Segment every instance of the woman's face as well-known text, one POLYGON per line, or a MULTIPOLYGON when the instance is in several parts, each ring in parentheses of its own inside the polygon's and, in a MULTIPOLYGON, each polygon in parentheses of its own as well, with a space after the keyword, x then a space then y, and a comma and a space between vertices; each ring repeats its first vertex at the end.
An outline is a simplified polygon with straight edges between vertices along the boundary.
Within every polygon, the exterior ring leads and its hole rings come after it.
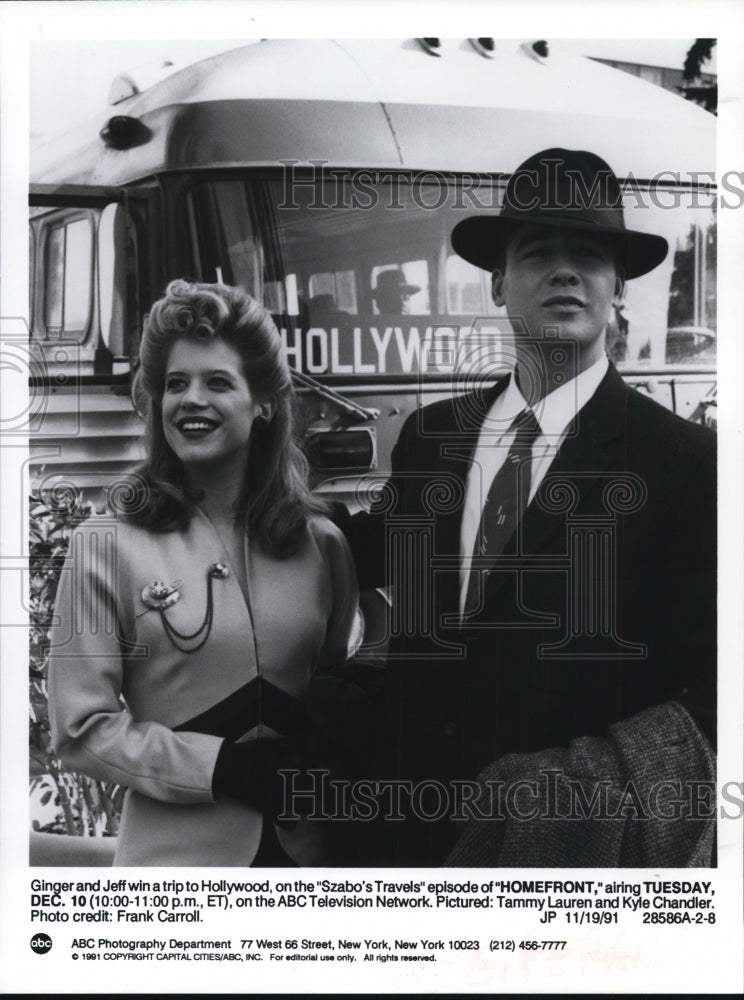
POLYGON ((176 341, 170 352, 166 366, 165 387, 162 402, 163 427, 166 440, 179 459, 187 466, 228 466, 238 462, 240 469, 244 468, 253 423, 262 410, 254 396, 243 373, 240 357, 232 347, 220 340, 200 341, 185 338, 176 341))

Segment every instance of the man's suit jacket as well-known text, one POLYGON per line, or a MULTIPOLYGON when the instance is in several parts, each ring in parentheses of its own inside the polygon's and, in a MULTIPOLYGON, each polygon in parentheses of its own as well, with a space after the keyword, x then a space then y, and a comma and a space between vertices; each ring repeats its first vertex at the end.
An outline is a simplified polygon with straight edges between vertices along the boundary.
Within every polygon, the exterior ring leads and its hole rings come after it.
MULTIPOLYGON (((716 494, 715 435, 704 427, 690 424, 627 386, 612 365, 595 393, 576 417, 519 528, 486 581, 480 610, 463 626, 459 625, 459 545, 465 482, 483 419, 505 380, 489 390, 432 404, 410 415, 394 448, 392 477, 372 512, 356 515, 346 527, 362 586, 395 585, 388 669, 386 720, 381 730, 381 776, 446 783, 471 778, 502 754, 534 752, 582 736, 602 736, 611 724, 674 698, 681 701, 712 739, 715 720, 716 638, 716 494)), ((391 863, 440 864, 455 835, 453 825, 433 823, 401 824, 391 863)), ((426 809, 437 812, 434 792, 426 809)))

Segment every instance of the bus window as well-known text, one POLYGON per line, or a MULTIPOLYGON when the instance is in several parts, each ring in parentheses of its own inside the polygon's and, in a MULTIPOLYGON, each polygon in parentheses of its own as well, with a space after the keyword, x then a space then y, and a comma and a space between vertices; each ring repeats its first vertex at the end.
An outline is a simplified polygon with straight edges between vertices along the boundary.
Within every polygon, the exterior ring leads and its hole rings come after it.
POLYGON ((281 314, 286 313, 287 309, 286 298, 284 284, 282 281, 265 281, 263 287, 263 296, 265 308, 273 314, 281 314))
POLYGON ((66 225, 64 310, 63 317, 63 326, 65 333, 80 333, 86 329, 90 311, 91 276, 92 268, 92 238, 91 227, 88 220, 79 220, 66 225))
POLYGON ((715 361, 717 300, 715 279, 717 246, 715 220, 694 221, 683 239, 678 240, 671 283, 665 361, 671 364, 715 361))
POLYGON ((86 217, 50 226, 46 229, 44 253, 44 339, 62 339, 82 342, 90 322, 92 281, 93 251, 91 221, 86 217))
POLYGON ((329 272, 321 272, 310 276, 308 285, 311 305, 316 299, 328 300, 332 303, 331 308, 335 308, 335 290, 334 275, 329 272))
POLYGON ((48 230, 45 249, 45 260, 44 317, 45 333, 48 338, 59 337, 62 329, 63 292, 64 284, 64 226, 59 226, 48 230))
POLYGON ((633 368, 662 368, 666 365, 715 364, 716 350, 716 229, 714 209, 699 206, 699 193, 681 192, 679 196, 680 206, 673 209, 649 206, 643 221, 646 230, 664 235, 671 247, 666 260, 652 272, 627 284, 624 299, 611 324, 609 351, 621 370, 633 368))
POLYGON ((99 308, 102 338, 105 345, 114 357, 121 357, 127 353, 125 327, 127 232, 125 212, 120 205, 110 204, 104 208, 99 223, 98 233, 100 301, 99 308))
POLYGON ((504 311, 495 306, 492 300, 490 275, 451 252, 447 257, 445 274, 447 309, 450 314, 501 315, 504 311))
POLYGON ((241 182, 225 181, 215 188, 211 185, 199 185, 188 195, 187 204, 194 272, 202 281, 219 282, 241 286, 245 292, 262 302, 265 294, 271 298, 271 304, 284 303, 284 292, 274 288, 265 292, 263 287, 264 267, 262 242, 254 230, 254 220, 260 217, 260 211, 255 199, 261 192, 241 182))
POLYGON ((300 305, 298 293, 297 274, 287 274, 285 281, 285 293, 287 313, 291 316, 298 316, 300 311, 300 305))
POLYGON ((336 301, 339 309, 352 314, 356 314, 358 310, 356 291, 355 272, 348 269, 335 273, 336 289, 336 301))
POLYGON ((358 312, 355 275, 353 270, 347 269, 339 271, 314 273, 310 275, 308 284, 309 296, 309 306, 311 311, 333 311, 337 310, 349 314, 354 314, 358 312))
MULTIPOLYGON (((242 175, 242 179, 201 178, 187 191, 194 259, 200 262, 200 280, 221 280, 241 286, 267 305, 277 323, 291 364, 313 376, 448 377, 468 353, 468 337, 485 338, 494 357, 508 361, 511 330, 503 311, 492 303, 489 275, 465 263, 451 251, 450 232, 460 219, 484 210, 463 205, 457 177, 439 178, 438 191, 425 193, 404 174, 365 183, 365 204, 357 204, 354 174, 338 170, 332 182, 300 183, 293 190, 284 177, 242 175), (377 300, 378 281, 388 271, 411 289, 406 308, 383 309, 377 300), (428 342, 437 342, 437 362, 432 368, 428 342), (289 295, 290 275, 295 284, 289 295)), ((702 361, 713 364, 715 352, 715 229, 712 209, 699 206, 700 193, 675 189, 671 205, 657 205, 646 192, 628 191, 626 198, 626 222, 630 228, 662 233, 672 247, 666 261, 651 273, 628 283, 622 305, 613 316, 608 341, 608 352, 622 370, 657 369, 702 361)), ((478 201, 490 211, 499 211, 502 181, 484 176, 478 201)))
POLYGON ((415 290, 406 295, 404 314, 427 315, 431 314, 430 301, 430 288, 428 263, 425 259, 401 262, 392 261, 381 266, 373 267, 371 275, 371 292, 374 298, 374 314, 401 312, 393 304, 388 307, 385 299, 381 297, 381 291, 374 297, 375 290, 381 288, 380 275, 385 275, 393 278, 392 287, 395 296, 395 281, 399 280, 402 286, 415 290))
POLYGON ((282 280, 264 280, 262 284, 263 290, 263 304, 272 314, 286 315, 290 317, 299 317, 302 309, 301 301, 298 291, 297 275, 289 274, 282 280))

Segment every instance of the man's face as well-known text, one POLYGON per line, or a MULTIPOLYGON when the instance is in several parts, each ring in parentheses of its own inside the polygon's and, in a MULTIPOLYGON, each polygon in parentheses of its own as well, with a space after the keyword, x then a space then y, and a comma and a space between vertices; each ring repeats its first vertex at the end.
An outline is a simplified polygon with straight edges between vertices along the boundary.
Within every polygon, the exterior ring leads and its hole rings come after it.
POLYGON ((579 369, 583 370, 600 358, 604 348, 604 334, 613 304, 621 300, 624 282, 617 272, 613 248, 608 240, 582 232, 537 225, 524 225, 508 243, 503 270, 497 268, 493 274, 493 294, 496 305, 505 305, 516 333, 537 342, 542 339, 546 328, 557 329, 559 339, 572 339, 577 345, 579 369))
POLYGON ((376 300, 380 313, 386 313, 407 315, 409 311, 409 301, 410 295, 402 289, 397 287, 393 287, 379 291, 376 300))

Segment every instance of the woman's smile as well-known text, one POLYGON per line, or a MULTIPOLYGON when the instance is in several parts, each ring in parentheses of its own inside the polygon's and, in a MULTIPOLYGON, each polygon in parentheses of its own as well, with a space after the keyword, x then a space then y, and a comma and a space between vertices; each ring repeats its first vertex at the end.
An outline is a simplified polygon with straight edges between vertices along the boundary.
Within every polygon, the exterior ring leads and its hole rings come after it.
POLYGON ((203 437, 211 433, 220 426, 218 422, 205 417, 184 417, 182 420, 178 421, 176 425, 181 434, 188 438, 198 438, 203 437))

